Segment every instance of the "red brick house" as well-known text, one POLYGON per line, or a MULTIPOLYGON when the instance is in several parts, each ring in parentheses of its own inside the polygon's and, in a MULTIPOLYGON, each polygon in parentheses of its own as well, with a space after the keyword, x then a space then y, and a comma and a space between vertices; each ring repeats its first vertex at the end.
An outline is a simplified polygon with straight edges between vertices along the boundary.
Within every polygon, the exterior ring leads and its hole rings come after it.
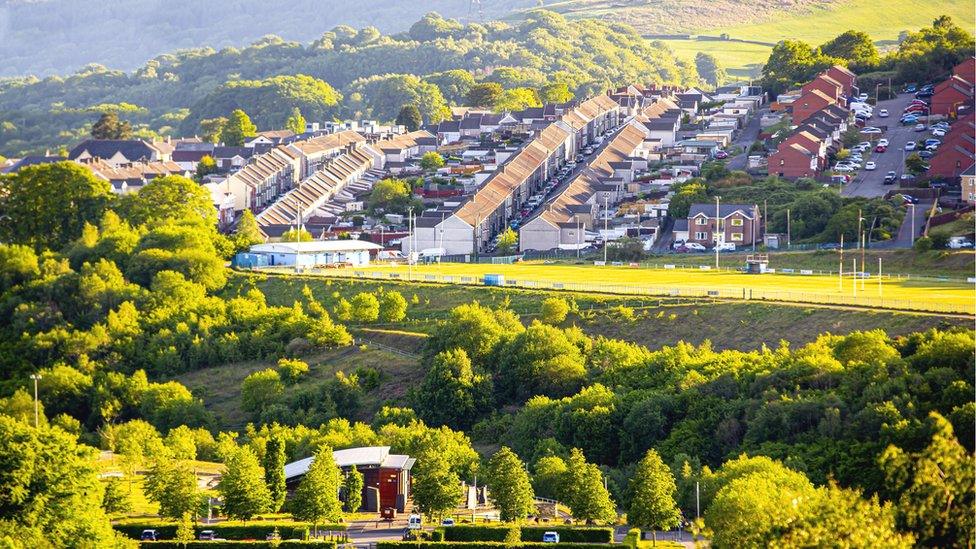
POLYGON ((976 205, 976 164, 972 164, 968 169, 964 171, 961 177, 961 198, 971 205, 976 205))
POLYGON ((822 171, 826 164, 827 146, 824 141, 808 131, 798 131, 786 138, 783 143, 788 145, 795 144, 799 145, 808 151, 814 153, 818 158, 818 171, 822 171))
POLYGON ((949 133, 935 155, 931 158, 928 175, 934 177, 940 177, 948 179, 953 179, 960 176, 976 159, 976 122, 974 122, 974 115, 970 113, 968 117, 953 124, 949 133))
MULTIPOLYGON (((732 243, 738 246, 751 245, 755 242, 760 244, 763 240, 760 213, 758 205, 730 204, 720 204, 718 211, 717 229, 720 243, 732 243)), ((716 241, 714 237, 716 229, 716 204, 691 204, 688 216, 688 237, 687 242, 694 242, 707 246, 713 246, 716 241)))
POLYGON ((818 90, 822 92, 826 95, 840 101, 844 96, 844 89, 842 85, 831 77, 824 74, 820 74, 801 88, 801 92, 804 94, 814 90, 818 90))
POLYGON ((792 105, 793 115, 792 121, 794 125, 798 125, 810 117, 814 114, 830 105, 835 104, 837 100, 821 91, 814 89, 801 95, 792 105))
POLYGON ((769 174, 787 178, 816 177, 819 172, 820 160, 818 155, 799 144, 795 143, 788 144, 784 142, 780 144, 777 150, 769 156, 768 163, 769 174))
POLYGON ((856 75, 845 67, 838 65, 834 65, 822 73, 840 83, 843 87, 843 93, 847 96, 855 95, 859 91, 857 87, 857 79, 856 75))
POLYGON ((963 105, 972 105, 974 94, 974 85, 962 77, 955 74, 935 87, 931 102, 931 113, 934 115, 948 116, 953 117, 957 115, 958 108, 963 105))
POLYGON ((976 85, 976 57, 970 57, 953 68, 953 74, 962 78, 972 85, 976 85))

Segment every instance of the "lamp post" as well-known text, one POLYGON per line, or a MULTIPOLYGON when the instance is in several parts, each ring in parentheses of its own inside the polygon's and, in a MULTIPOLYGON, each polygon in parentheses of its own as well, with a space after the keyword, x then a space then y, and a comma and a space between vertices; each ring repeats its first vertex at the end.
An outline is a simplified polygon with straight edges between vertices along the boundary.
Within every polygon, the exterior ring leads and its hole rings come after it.
POLYGON ((911 244, 914 245, 915 239, 915 204, 911 202, 910 206, 911 210, 911 218, 910 222, 911 234, 911 244))
POLYGON ((720 197, 716 195, 715 226, 714 238, 715 264, 716 271, 719 269, 719 254, 720 232, 720 197))
POLYGON ((30 378, 34 383, 34 407, 35 425, 35 429, 37 429, 39 425, 39 410, 38 387, 38 381, 43 377, 39 374, 31 374, 30 378))
MULTIPOLYGON (((603 214, 605 222, 605 226, 603 242, 604 252, 604 265, 606 265, 607 259, 608 230, 608 196, 609 195, 605 194, 605 205, 603 214)), ((639 223, 638 225, 638 236, 639 234, 639 223)))

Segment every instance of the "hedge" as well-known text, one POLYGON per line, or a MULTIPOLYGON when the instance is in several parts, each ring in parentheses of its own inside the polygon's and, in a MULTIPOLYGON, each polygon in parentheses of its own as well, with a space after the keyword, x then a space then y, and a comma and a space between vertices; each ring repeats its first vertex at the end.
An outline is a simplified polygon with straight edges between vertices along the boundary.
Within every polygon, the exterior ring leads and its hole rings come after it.
MULTIPOLYGON (((550 526, 520 526, 521 532, 520 539, 524 542, 541 542, 543 533, 554 531, 560 535, 560 542, 581 543, 611 543, 613 539, 613 529, 604 527, 579 527, 552 525, 550 526)), ((504 541, 508 531, 507 527, 475 525, 459 525, 444 528, 444 540, 454 542, 469 542, 474 541, 497 542, 504 541)))
MULTIPOLYGON (((517 544, 508 544, 501 542, 420 542, 389 542, 379 541, 375 549, 544 549, 553 549, 553 544, 546 543, 524 542, 517 544)), ((557 549, 599 549, 618 548, 621 546, 608 543, 563 543, 561 539, 557 549)))
POLYGON ((307 541, 294 541, 284 540, 275 542, 265 541, 242 541, 238 540, 218 541, 192 541, 185 544, 170 540, 165 541, 145 541, 140 543, 140 547, 148 549, 276 549, 305 549, 309 547, 315 547, 321 549, 336 549, 336 542, 307 541))
MULTIPOLYGON (((204 530, 213 530, 217 536, 229 540, 245 540, 252 539, 263 540, 277 528, 279 535, 284 539, 305 539, 312 528, 312 524, 303 522, 255 521, 249 524, 235 524, 219 523, 207 525, 201 524, 194 524, 195 537, 199 536, 200 532, 204 530)), ((162 539, 166 540, 175 538, 176 524, 169 522, 153 522, 137 523, 130 523, 112 524, 115 530, 132 539, 139 539, 142 532, 148 529, 156 530, 158 536, 162 539)), ((323 524, 318 526, 319 533, 331 531, 345 531, 347 525, 339 524, 323 524)))

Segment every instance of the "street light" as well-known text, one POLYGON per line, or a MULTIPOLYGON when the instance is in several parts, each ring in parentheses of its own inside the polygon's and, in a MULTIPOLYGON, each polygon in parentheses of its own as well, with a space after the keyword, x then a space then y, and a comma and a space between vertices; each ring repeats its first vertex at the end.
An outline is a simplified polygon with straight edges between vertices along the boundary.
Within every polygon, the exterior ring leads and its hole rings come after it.
POLYGON ((909 204, 911 211, 911 221, 910 219, 911 225, 911 243, 913 247, 915 240, 915 203, 909 204))
POLYGON ((38 388, 38 381, 43 377, 39 374, 31 374, 30 378, 34 383, 34 405, 35 425, 35 429, 37 429, 39 425, 39 411, 38 388))

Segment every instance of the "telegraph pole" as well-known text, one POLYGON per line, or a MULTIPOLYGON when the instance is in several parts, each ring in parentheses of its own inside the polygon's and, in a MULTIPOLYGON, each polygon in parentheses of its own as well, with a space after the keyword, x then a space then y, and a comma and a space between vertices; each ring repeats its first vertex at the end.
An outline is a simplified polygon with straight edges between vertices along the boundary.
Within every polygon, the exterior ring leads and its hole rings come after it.
POLYGON ((714 239, 715 267, 717 271, 719 268, 719 250, 720 234, 719 230, 720 226, 720 197, 716 196, 715 226, 714 239))
POLYGON ((39 425, 39 410, 38 387, 38 381, 43 377, 39 374, 31 374, 29 379, 32 379, 34 383, 34 401, 35 429, 37 429, 39 425))
MULTIPOLYGON (((608 195, 605 194, 605 205, 604 212, 605 228, 603 240, 604 254, 604 264, 605 266, 607 261, 608 235, 608 195)), ((640 232, 640 227, 638 222, 638 237, 640 232)))

